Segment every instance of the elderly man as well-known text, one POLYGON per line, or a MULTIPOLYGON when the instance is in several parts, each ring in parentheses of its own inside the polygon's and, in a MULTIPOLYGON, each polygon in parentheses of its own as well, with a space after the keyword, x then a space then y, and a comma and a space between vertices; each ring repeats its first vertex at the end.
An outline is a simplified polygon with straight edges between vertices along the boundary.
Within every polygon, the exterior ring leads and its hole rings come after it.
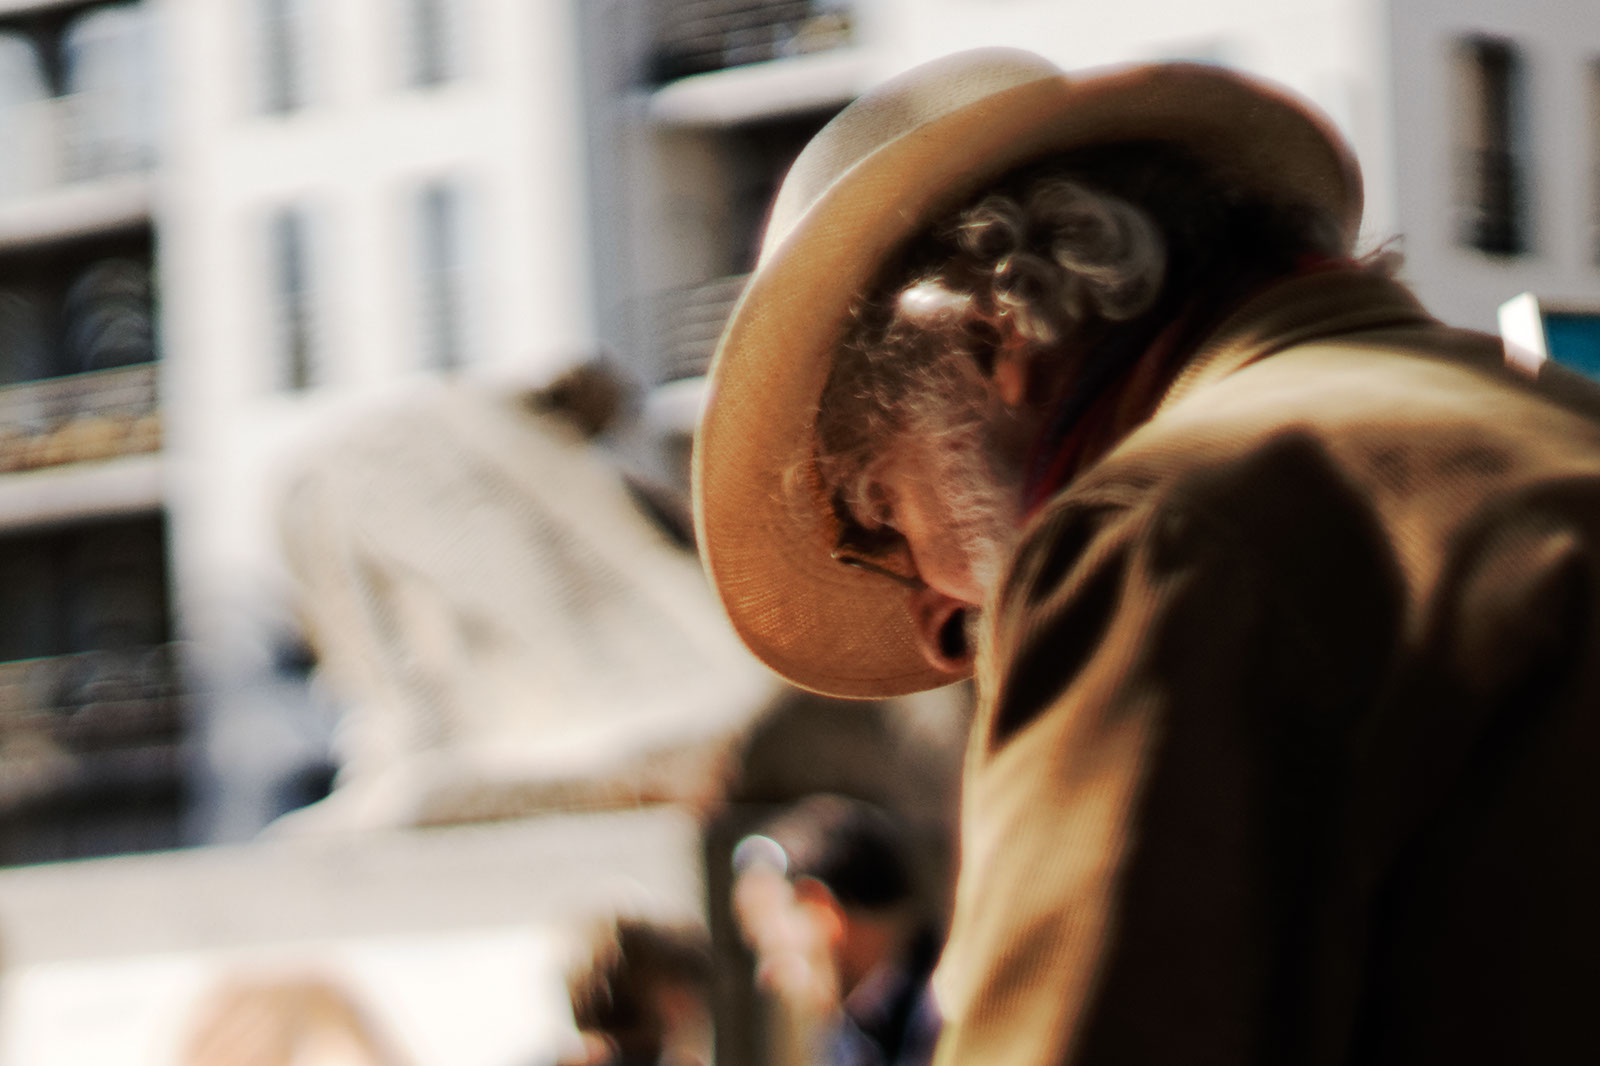
POLYGON ((1591 1012, 1600 978, 1600 398, 1570 375, 1510 369, 1496 340, 1435 322, 1380 264, 1351 259, 1361 188, 1351 153, 1326 123, 1274 89, 1217 69, 1175 64, 1071 78, 1027 53, 982 50, 921 67, 854 103, 816 137, 783 183, 754 275, 720 345, 697 449, 697 528, 704 562, 737 629, 758 656, 799 684, 834 694, 881 697, 976 675, 980 699, 963 784, 962 863, 951 935, 937 981, 946 1026, 940 1063, 1507 1063, 1592 1058, 1591 1012))

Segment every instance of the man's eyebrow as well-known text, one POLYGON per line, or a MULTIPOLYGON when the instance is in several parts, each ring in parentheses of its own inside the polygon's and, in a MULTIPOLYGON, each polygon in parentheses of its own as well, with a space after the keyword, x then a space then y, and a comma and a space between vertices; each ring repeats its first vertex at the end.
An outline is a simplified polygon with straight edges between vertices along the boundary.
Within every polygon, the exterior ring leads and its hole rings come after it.
POLYGON ((838 526, 838 534, 835 541, 835 551, 847 550, 863 555, 882 555, 897 545, 903 538, 897 531, 887 526, 875 528, 868 527, 857 518, 844 498, 842 492, 834 492, 830 498, 830 506, 838 526))

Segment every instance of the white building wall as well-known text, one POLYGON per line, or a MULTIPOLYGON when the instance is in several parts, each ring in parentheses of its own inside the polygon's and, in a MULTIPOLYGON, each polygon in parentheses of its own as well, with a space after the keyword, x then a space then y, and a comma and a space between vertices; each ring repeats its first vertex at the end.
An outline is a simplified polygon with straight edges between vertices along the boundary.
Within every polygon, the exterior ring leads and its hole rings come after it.
POLYGON ((572 7, 563 0, 461 0, 464 70, 458 79, 422 88, 405 85, 399 6, 390 0, 314 0, 307 4, 311 101, 287 115, 259 113, 252 0, 165 0, 172 76, 159 234, 166 341, 164 396, 170 428, 172 538, 181 625, 200 650, 199 670, 218 707, 262 668, 261 616, 283 597, 273 497, 279 461, 374 393, 423 378, 416 279, 418 234, 412 200, 424 184, 444 178, 465 192, 464 373, 539 377, 596 347, 572 7), (319 382, 301 393, 278 386, 268 235, 269 216, 285 207, 309 208, 319 382))
POLYGON ((1202 4, 1171 0, 1137 0, 1106 4, 1062 3, 1057 0, 1016 0, 1002 5, 961 0, 863 0, 864 31, 870 40, 882 40, 887 69, 898 70, 947 52, 980 45, 1009 45, 1037 51, 1069 70, 1140 61, 1187 59, 1218 63, 1277 80, 1313 102, 1330 116, 1355 147, 1368 180, 1366 236, 1381 241, 1394 226, 1390 186, 1381 23, 1376 14, 1382 0, 1306 0, 1290 4, 1268 0, 1215 0, 1202 4))

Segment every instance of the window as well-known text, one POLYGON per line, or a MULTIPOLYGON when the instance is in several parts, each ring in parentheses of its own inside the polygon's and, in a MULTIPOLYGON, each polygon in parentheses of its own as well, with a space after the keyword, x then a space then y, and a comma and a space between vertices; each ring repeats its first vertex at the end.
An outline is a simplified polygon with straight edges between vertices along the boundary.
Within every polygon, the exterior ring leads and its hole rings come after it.
POLYGON ((46 295, 27 288, 0 288, 0 386, 42 379, 51 376, 55 368, 47 299, 46 295))
POLYGON ((418 328, 423 366, 431 369, 450 370, 464 363, 467 344, 465 194, 455 182, 437 181, 424 186, 416 196, 417 261, 419 289, 417 305, 420 317, 418 328))
POLYGON ((154 162, 156 134, 155 28, 150 11, 142 4, 98 7, 75 19, 63 32, 61 43, 63 89, 69 104, 63 115, 67 169, 69 178, 89 178, 147 168, 154 162))
POLYGON ((156 297, 150 232, 143 230, 133 233, 98 235, 52 245, 19 248, 0 258, 0 387, 0 446, 0 471, 33 469, 155 451, 162 447, 155 361, 159 358, 156 297))
POLYGON ((151 363, 158 359, 155 280, 152 256, 152 235, 146 230, 79 239, 51 246, 18 248, 0 258, 0 383, 37 381, 151 363))
POLYGON ((314 342, 312 264, 309 215, 301 208, 286 208, 272 215, 268 223, 269 263, 275 358, 279 387, 296 391, 311 387, 316 377, 314 342))
POLYGON ((307 0, 253 0, 256 6, 254 31, 259 68, 259 105, 261 111, 271 114, 284 114, 303 108, 309 101, 307 58, 308 37, 307 0))
POLYGON ((405 59, 404 80, 406 84, 419 87, 439 85, 460 77, 464 66, 462 54, 462 0, 402 0, 405 20, 405 59))
POLYGON ((72 372, 87 372, 149 363, 156 358, 151 270, 144 262, 127 258, 108 258, 91 263, 68 287, 62 306, 66 363, 72 372))
POLYGON ((177 847, 181 842, 186 797, 183 778, 184 716, 176 660, 172 652, 165 521, 158 514, 7 535, 0 543, 0 681, 13 701, 9 743, 0 754, 0 777, 31 782, 0 804, 0 866, 177 847))
POLYGON ((1527 189, 1523 146, 1524 80, 1523 64, 1515 46, 1501 38, 1469 38, 1458 45, 1455 58, 1457 89, 1455 99, 1458 235, 1463 244, 1495 255, 1514 255, 1528 250, 1527 189))

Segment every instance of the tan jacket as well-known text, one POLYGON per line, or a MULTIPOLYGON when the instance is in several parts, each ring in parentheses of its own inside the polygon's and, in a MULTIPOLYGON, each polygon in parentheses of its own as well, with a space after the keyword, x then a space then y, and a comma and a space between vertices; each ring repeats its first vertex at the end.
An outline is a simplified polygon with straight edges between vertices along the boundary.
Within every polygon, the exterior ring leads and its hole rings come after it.
POLYGON ((1600 398, 1576 378, 1552 367, 1535 383, 1506 369, 1496 339, 1439 326, 1394 282, 1343 270, 1289 281, 1239 311, 1196 358, 1151 420, 1035 516, 1001 591, 978 668, 982 698, 964 778, 962 866, 953 931, 937 983, 948 1022, 939 1064, 1054 1064, 1543 1063, 1600 1060, 1600 702, 1600 398))

